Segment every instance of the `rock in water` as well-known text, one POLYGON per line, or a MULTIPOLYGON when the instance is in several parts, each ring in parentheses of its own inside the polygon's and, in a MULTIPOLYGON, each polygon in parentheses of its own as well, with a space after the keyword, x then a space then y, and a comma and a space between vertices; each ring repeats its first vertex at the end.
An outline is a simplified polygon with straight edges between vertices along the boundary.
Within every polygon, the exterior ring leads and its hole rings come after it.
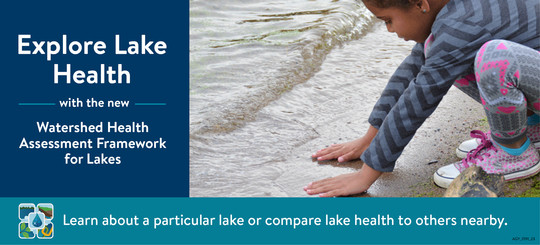
POLYGON ((503 195, 504 178, 502 174, 488 174, 481 168, 477 166, 472 166, 463 171, 450 185, 444 195, 444 197, 497 197, 503 195))

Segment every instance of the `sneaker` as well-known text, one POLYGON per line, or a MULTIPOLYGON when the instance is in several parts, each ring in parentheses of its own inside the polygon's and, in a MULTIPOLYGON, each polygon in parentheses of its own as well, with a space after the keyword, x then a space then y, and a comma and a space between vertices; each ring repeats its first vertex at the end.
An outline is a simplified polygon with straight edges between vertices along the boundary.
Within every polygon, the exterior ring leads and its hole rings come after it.
MULTIPOLYGON (((474 138, 465 141, 460 144, 456 150, 456 154, 459 158, 463 158, 467 157, 467 153, 477 148, 480 144, 480 139, 478 138, 474 138)), ((531 141, 534 145, 537 150, 540 150, 540 124, 535 124, 537 125, 529 126, 527 130, 526 135, 531 141)), ((491 134, 489 130, 486 134, 488 140, 491 140, 491 134)))
POLYGON ((475 149, 467 154, 466 158, 460 161, 440 168, 434 173, 434 181, 439 187, 447 188, 450 184, 462 171, 470 166, 475 165, 480 167, 489 174, 503 174, 506 181, 516 180, 533 176, 540 172, 540 155, 532 143, 528 140, 529 146, 520 156, 514 156, 507 153, 497 144, 491 142, 486 134, 478 130, 471 131, 471 136, 480 140, 479 146, 475 149))

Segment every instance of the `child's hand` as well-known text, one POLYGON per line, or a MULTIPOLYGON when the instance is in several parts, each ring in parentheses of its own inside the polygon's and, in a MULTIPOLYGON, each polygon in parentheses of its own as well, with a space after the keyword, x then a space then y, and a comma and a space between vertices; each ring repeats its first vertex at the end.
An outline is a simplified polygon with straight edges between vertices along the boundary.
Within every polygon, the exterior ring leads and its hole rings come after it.
POLYGON ((327 148, 318 151, 311 156, 319 161, 329 160, 334 159, 338 159, 339 163, 348 161, 352 159, 358 159, 361 155, 367 148, 370 144, 363 138, 361 138, 350 142, 339 144, 334 144, 327 148))
MULTIPOLYGON (((346 174, 310 183, 303 189, 310 195, 319 194, 320 197, 324 197, 343 196, 361 193, 367 190, 381 174, 381 173, 364 164, 361 171, 354 173, 346 174)), ((332 159, 338 159, 339 162, 344 162, 353 159, 358 159, 361 155, 369 146, 374 137, 379 131, 371 125, 366 134, 362 137, 356 140, 347 143, 331 145, 330 147, 323 149, 312 155, 312 157, 320 161, 332 159)))
POLYGON ((321 197, 348 196, 349 195, 365 192, 382 173, 373 169, 364 163, 361 171, 353 173, 340 175, 335 177, 317 181, 309 184, 304 189, 308 195, 312 195, 319 194, 320 198, 321 197))
POLYGON ((348 161, 352 159, 358 159, 362 154, 369 146, 371 142, 375 136, 379 131, 371 125, 364 136, 356 140, 349 142, 341 144, 334 144, 327 148, 318 151, 311 156, 319 161, 334 159, 338 159, 338 162, 344 162, 348 161))

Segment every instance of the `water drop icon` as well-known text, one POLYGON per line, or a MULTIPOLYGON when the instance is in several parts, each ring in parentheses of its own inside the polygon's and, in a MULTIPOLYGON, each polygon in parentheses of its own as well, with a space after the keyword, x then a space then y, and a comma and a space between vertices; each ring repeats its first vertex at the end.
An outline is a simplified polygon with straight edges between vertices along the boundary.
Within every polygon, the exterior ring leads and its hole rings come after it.
POLYGON ((42 222, 42 221, 39 216, 40 215, 36 215, 32 223, 33 226, 36 227, 41 227, 43 223, 42 222))

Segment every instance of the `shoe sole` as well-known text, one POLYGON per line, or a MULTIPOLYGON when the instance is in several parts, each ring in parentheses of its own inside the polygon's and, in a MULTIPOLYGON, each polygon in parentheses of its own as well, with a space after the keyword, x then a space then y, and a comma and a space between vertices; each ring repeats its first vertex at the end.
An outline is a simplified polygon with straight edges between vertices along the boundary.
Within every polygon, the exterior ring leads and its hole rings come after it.
MULTIPOLYGON (((525 179, 536 175, 536 174, 540 173, 540 161, 531 167, 527 169, 512 173, 504 175, 505 182, 506 181, 512 181, 521 179, 525 179)), ((434 174, 434 183, 439 187, 447 189, 450 185, 454 179, 455 178, 450 178, 442 176, 438 174, 438 170, 434 174)))
MULTIPOLYGON (((459 158, 463 159, 467 157, 468 152, 460 149, 458 148, 456 148, 456 154, 459 158)), ((537 150, 540 150, 540 142, 535 142, 534 145, 537 150)))
POLYGON ((468 152, 462 150, 458 148, 456 148, 456 154, 459 158, 463 159, 466 158, 466 157, 468 153, 468 152))
POLYGON ((531 167, 527 169, 512 173, 504 175, 505 181, 511 181, 521 179, 523 179, 534 176, 540 172, 540 161, 531 167))
POLYGON ((451 183, 454 179, 455 178, 451 178, 445 177, 443 176, 438 174, 438 172, 437 170, 434 174, 434 183, 438 186, 442 188, 447 189, 451 183))

